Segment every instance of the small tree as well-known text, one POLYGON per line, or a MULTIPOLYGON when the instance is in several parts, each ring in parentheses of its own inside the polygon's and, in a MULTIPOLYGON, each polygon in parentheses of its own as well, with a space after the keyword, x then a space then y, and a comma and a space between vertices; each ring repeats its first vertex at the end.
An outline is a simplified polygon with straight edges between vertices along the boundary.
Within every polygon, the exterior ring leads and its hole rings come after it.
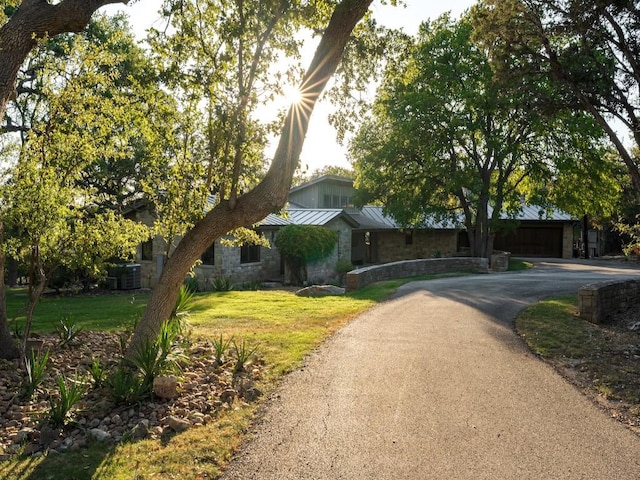
POLYGON ((337 242, 338 237, 336 232, 324 227, 309 225, 287 225, 281 229, 276 239, 275 243, 290 270, 293 284, 300 285, 307 279, 307 265, 311 263, 323 260, 330 256, 337 242))

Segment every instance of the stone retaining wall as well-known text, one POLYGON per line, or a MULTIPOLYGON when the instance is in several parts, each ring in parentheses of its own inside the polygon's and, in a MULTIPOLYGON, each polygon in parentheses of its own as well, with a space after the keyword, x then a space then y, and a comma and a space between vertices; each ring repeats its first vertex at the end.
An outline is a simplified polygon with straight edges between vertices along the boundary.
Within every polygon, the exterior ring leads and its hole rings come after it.
POLYGON ((356 290, 375 282, 397 278, 408 277, 425 274, 438 274, 452 272, 488 273, 488 262, 486 258, 463 257, 409 260, 365 267, 346 273, 346 288, 347 292, 356 290))
POLYGON ((625 280, 623 281, 615 281, 586 285, 579 290, 579 316, 584 319, 596 324, 606 323, 613 315, 623 312, 639 304, 640 304, 640 280, 625 280))

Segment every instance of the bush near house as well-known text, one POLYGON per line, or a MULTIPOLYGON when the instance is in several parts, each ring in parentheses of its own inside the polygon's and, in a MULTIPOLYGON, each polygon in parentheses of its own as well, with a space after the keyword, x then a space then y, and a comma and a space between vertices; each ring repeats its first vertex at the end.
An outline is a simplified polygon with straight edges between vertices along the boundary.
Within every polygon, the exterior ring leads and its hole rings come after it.
POLYGON ((285 226, 281 229, 275 241, 276 246, 280 252, 291 272, 292 279, 292 283, 299 285, 303 284, 307 276, 306 268, 308 264, 322 260, 330 256, 338 240, 338 236, 336 232, 327 228, 313 225, 292 225, 285 226))

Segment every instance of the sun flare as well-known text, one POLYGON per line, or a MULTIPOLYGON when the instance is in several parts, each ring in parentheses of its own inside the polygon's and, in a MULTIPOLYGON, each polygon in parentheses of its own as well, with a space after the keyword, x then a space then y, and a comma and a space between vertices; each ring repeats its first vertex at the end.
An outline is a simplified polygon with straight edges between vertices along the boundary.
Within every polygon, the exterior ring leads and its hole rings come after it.
POLYGON ((287 100, 290 104, 298 104, 302 101, 303 97, 301 90, 297 86, 291 85, 285 89, 284 93, 287 100))

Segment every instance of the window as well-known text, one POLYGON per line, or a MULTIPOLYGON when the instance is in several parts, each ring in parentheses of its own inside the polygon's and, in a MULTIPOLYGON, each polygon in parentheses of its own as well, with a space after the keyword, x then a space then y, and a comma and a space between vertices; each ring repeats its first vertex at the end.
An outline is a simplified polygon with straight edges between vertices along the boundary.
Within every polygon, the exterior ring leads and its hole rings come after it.
POLYGON ((323 207, 326 208, 331 208, 331 199, 332 199, 331 195, 324 195, 323 207))
POLYGON ((153 259, 153 239, 149 239, 141 244, 141 260, 144 261, 152 261, 153 259))
POLYGON ((241 263, 260 263, 260 245, 242 245, 241 248, 241 263))
POLYGON ((214 241, 201 256, 201 261, 203 265, 215 265, 215 243, 214 241))

